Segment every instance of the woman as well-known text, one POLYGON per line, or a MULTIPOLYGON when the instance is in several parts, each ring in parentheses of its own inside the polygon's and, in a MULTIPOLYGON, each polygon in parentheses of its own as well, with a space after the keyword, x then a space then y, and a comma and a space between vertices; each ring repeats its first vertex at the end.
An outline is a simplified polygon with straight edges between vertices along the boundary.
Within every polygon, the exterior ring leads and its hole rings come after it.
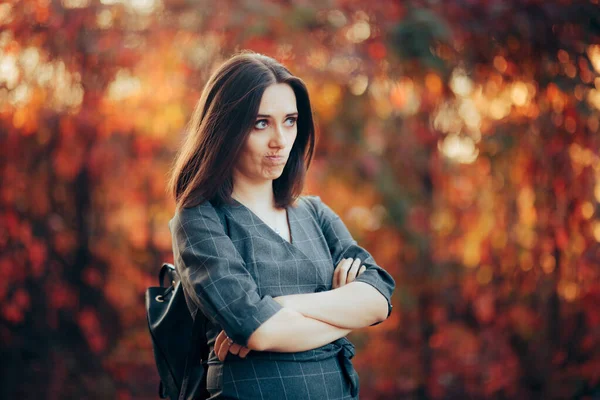
POLYGON ((206 333, 210 350, 208 361, 207 387, 212 399, 358 399, 358 377, 350 361, 354 353, 353 345, 344 337, 352 330, 376 324, 386 319, 391 309, 390 297, 395 285, 391 276, 376 264, 368 252, 357 245, 339 217, 316 196, 300 196, 314 149, 315 132, 308 92, 303 82, 272 58, 253 53, 242 53, 226 61, 210 78, 191 119, 187 138, 176 158, 170 183, 178 207, 169 225, 173 236, 174 260, 192 313, 200 309, 208 318, 206 333))

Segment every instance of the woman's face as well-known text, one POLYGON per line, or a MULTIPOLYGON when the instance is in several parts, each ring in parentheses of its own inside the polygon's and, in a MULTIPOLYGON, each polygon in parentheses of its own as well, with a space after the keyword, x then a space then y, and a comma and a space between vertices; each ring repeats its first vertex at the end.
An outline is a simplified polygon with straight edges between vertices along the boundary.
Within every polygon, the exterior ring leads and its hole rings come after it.
POLYGON ((257 182, 276 179, 282 174, 297 134, 297 122, 298 114, 295 95, 291 87, 286 84, 274 84, 267 87, 263 94, 254 126, 247 138, 239 158, 234 169, 234 176, 246 180, 257 182))

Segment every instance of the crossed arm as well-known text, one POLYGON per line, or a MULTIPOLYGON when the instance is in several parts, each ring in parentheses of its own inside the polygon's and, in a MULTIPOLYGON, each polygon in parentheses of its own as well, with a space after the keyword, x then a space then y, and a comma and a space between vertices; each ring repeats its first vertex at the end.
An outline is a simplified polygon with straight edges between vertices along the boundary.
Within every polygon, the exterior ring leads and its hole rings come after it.
POLYGON ((183 286, 191 302, 197 305, 202 313, 226 330, 218 335, 215 344, 215 351, 222 360, 230 351, 241 356, 251 350, 294 352, 315 349, 347 335, 351 330, 375 324, 386 319, 391 309, 390 297, 395 285, 393 278, 384 270, 376 265, 370 254, 358 245, 338 216, 318 199, 313 199, 316 216, 326 241, 333 261, 337 266, 334 271, 332 290, 308 294, 281 296, 274 298, 268 295, 260 296, 256 283, 247 268, 244 260, 225 231, 215 208, 207 202, 195 207, 179 210, 169 224, 173 237, 174 260, 183 286))
POLYGON ((361 260, 349 258, 341 261, 335 270, 332 290, 323 292, 282 296, 273 299, 284 307, 264 323, 251 335, 246 348, 229 340, 223 330, 215 341, 215 352, 223 362, 228 352, 244 357, 252 350, 283 352, 293 352, 309 350, 319 347, 345 336, 353 329, 365 327, 385 320, 387 316, 387 301, 383 295, 370 285, 363 282, 354 282, 355 278, 364 271, 365 267, 360 265, 361 260))

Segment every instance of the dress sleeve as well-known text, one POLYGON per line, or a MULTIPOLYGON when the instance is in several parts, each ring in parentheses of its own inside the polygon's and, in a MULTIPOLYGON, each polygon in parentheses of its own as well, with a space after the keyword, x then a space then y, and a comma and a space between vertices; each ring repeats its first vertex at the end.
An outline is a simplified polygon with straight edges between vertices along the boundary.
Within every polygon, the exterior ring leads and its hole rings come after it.
MULTIPOLYGON (((355 281, 368 283, 375 288, 384 296, 388 303, 388 318, 392 310, 391 296, 395 286, 395 281, 389 273, 375 263, 375 261, 369 252, 357 244, 340 217, 317 196, 306 196, 306 199, 312 204, 321 227, 324 236, 327 242, 335 267, 336 267, 343 257, 360 258, 366 270, 355 279, 355 281)), ((379 324, 379 322, 372 325, 379 324)))
POLYGON ((260 298, 255 281, 247 269, 243 259, 227 235, 216 211, 208 201, 195 207, 178 210, 169 224, 173 242, 174 262, 185 292, 189 298, 212 322, 220 325, 234 342, 243 346, 247 346, 248 339, 257 328, 283 307, 270 296, 266 295, 260 298))

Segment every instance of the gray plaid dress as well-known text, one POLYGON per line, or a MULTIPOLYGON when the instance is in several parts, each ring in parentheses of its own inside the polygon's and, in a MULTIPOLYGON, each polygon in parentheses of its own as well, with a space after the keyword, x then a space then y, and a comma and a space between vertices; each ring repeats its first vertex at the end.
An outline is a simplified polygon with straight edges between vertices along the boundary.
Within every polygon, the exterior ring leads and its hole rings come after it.
POLYGON ((291 233, 291 243, 282 238, 249 209, 239 202, 215 207, 208 202, 178 211, 169 223, 173 239, 174 261, 187 297, 192 305, 201 310, 208 319, 206 334, 210 351, 208 362, 207 388, 211 394, 210 399, 315 399, 358 399, 358 376, 350 360, 354 355, 354 347, 345 337, 313 350, 291 353, 251 351, 244 359, 230 353, 222 363, 213 351, 215 338, 223 328, 237 344, 246 345, 251 334, 282 307, 272 298, 284 295, 319 292, 331 289, 334 267, 345 257, 360 258, 367 269, 355 280, 371 284, 387 299, 389 313, 392 309, 390 298, 395 286, 393 278, 383 269, 376 265, 370 254, 356 243, 339 217, 316 196, 302 196, 287 212, 291 233))

